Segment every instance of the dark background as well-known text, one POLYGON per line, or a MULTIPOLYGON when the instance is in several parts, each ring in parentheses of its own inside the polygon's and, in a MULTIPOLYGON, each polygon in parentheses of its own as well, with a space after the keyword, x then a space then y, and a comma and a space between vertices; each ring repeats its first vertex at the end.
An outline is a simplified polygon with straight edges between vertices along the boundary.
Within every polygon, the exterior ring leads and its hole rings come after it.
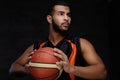
MULTIPOLYGON (((40 1, 17 1, 11 2, 13 1, 8 1, 0 2, 1 5, 0 10, 0 36, 0 57, 1 55, 0 62, 0 80, 6 80, 10 78, 9 71, 9 69, 13 61, 14 61, 23 53, 26 48, 34 42, 34 40, 38 39, 39 38, 45 38, 43 37, 47 36, 49 27, 46 24, 46 22, 44 16, 46 7, 49 3, 50 0, 43 0, 42 2, 40 1)), ((94 45, 96 50, 100 56, 103 60, 107 67, 109 71, 109 78, 112 80, 119 80, 118 76, 118 72, 119 73, 117 69, 119 68, 115 62, 118 59, 114 58, 113 58, 113 55, 111 49, 112 48, 110 44, 110 28, 112 20, 111 16, 112 14, 112 0, 106 0, 108 1, 102 0, 73 0, 72 11, 72 23, 71 32, 72 34, 76 34, 79 36, 85 37, 87 39, 94 45)), ((115 57, 117 57, 118 56, 114 56, 115 57)))

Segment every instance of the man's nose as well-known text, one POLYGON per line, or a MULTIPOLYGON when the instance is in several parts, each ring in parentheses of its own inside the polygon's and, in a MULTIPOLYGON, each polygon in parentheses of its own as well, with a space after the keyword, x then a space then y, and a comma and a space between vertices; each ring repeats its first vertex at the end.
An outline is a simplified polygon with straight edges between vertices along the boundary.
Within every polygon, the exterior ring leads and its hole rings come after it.
POLYGON ((69 18, 66 14, 64 17, 65 20, 69 20, 69 18))

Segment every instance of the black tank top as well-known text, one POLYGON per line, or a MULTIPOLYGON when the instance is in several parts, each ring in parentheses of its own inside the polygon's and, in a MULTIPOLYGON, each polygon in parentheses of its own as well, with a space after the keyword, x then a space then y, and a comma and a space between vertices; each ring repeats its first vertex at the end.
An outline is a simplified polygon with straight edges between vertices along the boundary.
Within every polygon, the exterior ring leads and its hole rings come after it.
MULTIPOLYGON (((82 56, 81 53, 80 42, 80 38, 78 37, 69 37, 71 36, 67 37, 61 41, 55 46, 50 42, 48 38, 47 38, 43 40, 37 40, 34 44, 34 49, 39 49, 40 44, 44 42, 46 42, 43 47, 50 47, 54 48, 55 47, 63 51, 68 57, 69 59, 72 49, 72 48, 70 44, 67 40, 71 40, 72 43, 76 44, 77 48, 77 52, 75 65, 78 66, 85 66, 86 65, 85 61, 82 56)), ((63 71, 61 75, 57 80, 70 80, 70 78, 69 74, 64 71, 63 71)), ((86 80, 79 77, 75 76, 75 80, 86 80)))

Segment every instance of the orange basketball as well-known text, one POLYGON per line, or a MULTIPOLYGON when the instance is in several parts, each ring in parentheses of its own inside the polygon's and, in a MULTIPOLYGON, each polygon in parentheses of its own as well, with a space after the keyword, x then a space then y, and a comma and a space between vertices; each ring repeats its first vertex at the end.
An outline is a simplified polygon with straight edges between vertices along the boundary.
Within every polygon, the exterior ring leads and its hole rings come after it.
POLYGON ((31 75, 37 80, 55 80, 61 75, 62 71, 63 70, 61 66, 56 65, 56 62, 60 60, 52 54, 54 54, 53 48, 47 47, 43 47, 45 48, 41 48, 35 52, 32 56, 31 60, 29 62, 30 67, 28 68, 31 75))

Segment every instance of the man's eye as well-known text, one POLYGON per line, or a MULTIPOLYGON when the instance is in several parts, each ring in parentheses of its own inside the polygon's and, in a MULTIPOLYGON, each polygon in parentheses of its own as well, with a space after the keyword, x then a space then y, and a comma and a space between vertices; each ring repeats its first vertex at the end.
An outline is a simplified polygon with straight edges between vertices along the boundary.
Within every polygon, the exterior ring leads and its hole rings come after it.
POLYGON ((70 17, 71 17, 71 14, 66 14, 70 17))
POLYGON ((63 13, 58 13, 58 15, 63 15, 63 13))
POLYGON ((64 15, 60 13, 59 13, 58 15, 64 15))

